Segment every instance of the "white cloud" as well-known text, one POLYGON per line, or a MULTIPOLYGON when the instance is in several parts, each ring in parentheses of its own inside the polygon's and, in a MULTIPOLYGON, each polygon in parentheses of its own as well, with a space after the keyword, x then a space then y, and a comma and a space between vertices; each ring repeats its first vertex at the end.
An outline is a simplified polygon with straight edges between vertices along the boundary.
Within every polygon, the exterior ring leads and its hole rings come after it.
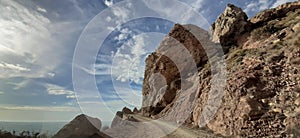
POLYGON ((277 0, 272 6, 272 8, 274 8, 280 5, 284 4, 288 2, 293 2, 296 0, 277 0))
POLYGON ((0 109, 3 110, 18 110, 33 111, 53 111, 62 112, 60 111, 64 112, 68 111, 70 112, 79 111, 79 109, 74 107, 60 106, 55 106, 57 107, 51 106, 52 107, 48 106, 0 106, 0 109))
POLYGON ((129 19, 130 16, 133 16, 131 15, 135 13, 131 11, 132 7, 132 4, 129 2, 121 6, 112 6, 113 4, 113 0, 104 0, 104 2, 107 6, 112 7, 108 10, 111 12, 105 13, 102 14, 106 14, 105 21, 106 21, 106 25, 108 30, 112 31, 116 29, 120 29, 121 28, 117 28, 123 23, 125 23, 126 20, 129 19))
POLYGON ((47 84, 46 87, 47 87, 47 91, 49 95, 62 95, 67 97, 65 98, 72 99, 76 98, 75 93, 74 91, 67 90, 64 88, 63 87, 51 84, 47 84))
POLYGON ((55 75, 55 73, 51 72, 47 74, 50 78, 54 77, 55 75))
POLYGON ((257 1, 252 1, 245 6, 247 7, 243 10, 249 15, 251 13, 255 12, 256 14, 256 12, 264 10, 270 8, 272 3, 271 1, 263 0, 259 0, 257 1))
POLYGON ((109 15, 105 20, 108 22, 110 22, 112 19, 109 15))
POLYGON ((44 13, 47 13, 47 10, 38 6, 37 5, 37 10, 44 13))
MULTIPOLYGON (((133 36, 132 39, 127 42, 122 46, 118 49, 114 56, 112 70, 112 75, 116 77, 116 79, 122 82, 124 82, 128 80, 129 79, 135 82, 136 83, 141 84, 142 82, 141 78, 143 77, 144 70, 140 68, 144 61, 142 56, 146 54, 145 45, 144 37, 147 37, 142 35, 137 35, 139 36, 133 36)), ((128 36, 127 32, 124 34, 128 36)), ((118 37, 117 39, 123 39, 118 37)))
POLYGON ((36 9, 32 9, 24 6, 16 1, 6 0, 2 0, 0 3, 0 39, 1 37, 0 46, 0 50, 1 68, 5 67, 6 71, 1 73, 0 77, 28 77, 32 78, 39 77, 49 77, 48 73, 52 71, 60 61, 58 56, 61 52, 55 50, 60 42, 53 40, 52 36, 54 31, 50 20, 40 13, 46 11, 40 7, 36 7, 36 9), (15 70, 19 70, 18 72, 15 70))
POLYGON ((164 35, 159 33, 151 33, 135 35, 134 36, 133 32, 125 28, 120 30, 121 34, 113 39, 120 41, 128 40, 120 47, 118 47, 116 52, 112 52, 112 55, 100 55, 98 58, 99 63, 89 67, 79 67, 86 72, 92 75, 111 75, 113 79, 117 79, 115 80, 123 82, 130 81, 134 82, 137 84, 142 84, 143 79, 144 75, 145 59, 148 53, 152 53, 159 44, 164 35), (105 61, 109 61, 112 62, 112 65, 106 63, 105 61))
POLYGON ((15 83, 16 82, 7 82, 6 84, 13 86, 13 90, 18 90, 23 88, 27 86, 31 81, 32 80, 23 80, 23 81, 15 83))
POLYGON ((0 62, 0 68, 1 72, 5 71, 6 70, 13 70, 18 72, 19 71, 30 71, 30 69, 20 66, 22 65, 16 64, 16 65, 3 62, 0 62))
POLYGON ((71 99, 76 99, 76 96, 74 95, 67 95, 66 98, 71 99))
POLYGON ((121 32, 116 38, 115 36, 115 40, 121 41, 124 40, 128 39, 131 34, 132 36, 132 31, 131 31, 127 28, 122 29, 119 31, 121 32))
POLYGON ((127 8, 123 7, 113 7, 113 14, 119 18, 121 20, 117 20, 115 21, 117 25, 122 25, 120 24, 124 23, 125 20, 128 19, 129 11, 127 8))
POLYGON ((196 0, 191 3, 189 4, 197 11, 201 10, 203 3, 205 0, 196 0))
POLYGON ((54 88, 49 88, 48 90, 48 94, 53 95, 70 95, 74 93, 75 92, 71 91, 60 89, 54 89, 56 88, 52 89, 54 88))
POLYGON ((104 0, 104 3, 109 7, 113 5, 113 0, 104 0))
POLYGON ((0 95, 3 95, 5 93, 1 91, 0 90, 0 95))

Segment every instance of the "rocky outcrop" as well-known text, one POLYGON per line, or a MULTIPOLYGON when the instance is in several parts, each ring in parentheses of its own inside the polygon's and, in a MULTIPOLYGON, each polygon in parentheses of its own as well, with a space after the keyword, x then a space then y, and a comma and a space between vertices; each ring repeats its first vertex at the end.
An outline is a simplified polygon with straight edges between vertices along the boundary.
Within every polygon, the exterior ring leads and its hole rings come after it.
POLYGON ((136 107, 133 109, 133 113, 136 113, 134 114, 139 113, 139 111, 136 107))
POLYGON ((129 108, 125 107, 122 109, 122 111, 123 113, 128 114, 133 114, 133 113, 129 108))
MULTIPOLYGON (((245 43, 238 47, 230 50, 227 56, 227 67, 228 72, 226 89, 223 98, 222 106, 218 110, 213 120, 207 123, 207 127, 216 132, 226 136, 233 135, 256 137, 264 137, 275 136, 279 137, 294 136, 299 134, 299 127, 299 123, 291 123, 291 120, 299 122, 300 114, 298 110, 297 99, 299 92, 295 91, 299 86, 299 68, 300 64, 297 62, 291 62, 291 59, 296 58, 298 54, 299 46, 296 41, 300 39, 296 28, 300 20, 299 16, 300 12, 299 2, 295 2, 280 6, 274 9, 263 11, 250 20, 256 26, 250 30, 245 43), (290 130, 294 130, 291 135, 290 130), (273 16, 263 17, 267 15, 273 16)), ((208 78, 202 80, 206 85, 200 88, 201 94, 197 104, 193 113, 194 121, 199 121, 207 96, 209 90, 207 86, 211 85, 208 78)), ((204 79, 207 71, 202 70, 200 74, 204 79)))
POLYGON ((242 45, 243 48, 256 48, 266 46, 264 45, 269 45, 270 43, 283 41, 284 38, 289 34, 293 34, 294 30, 293 31, 293 26, 298 23, 299 19, 300 6, 300 2, 299 1, 297 2, 289 3, 279 6, 279 7, 267 10, 261 12, 257 15, 250 19, 253 25, 253 29, 251 31, 247 41, 243 44, 242 45))
POLYGON ((178 122, 185 121, 186 124, 193 124, 201 127, 205 126, 214 132, 227 136, 256 137, 294 137, 299 135, 300 125, 300 108, 299 104, 300 88, 300 51, 299 47, 300 43, 300 24, 300 11, 299 2, 294 2, 283 5, 271 10, 267 10, 260 13, 249 21, 245 13, 239 8, 229 4, 225 11, 212 26, 214 42, 220 42, 224 49, 230 47, 226 56, 227 75, 226 84, 223 95, 221 95, 221 106, 211 103, 210 109, 218 109, 212 119, 205 120, 208 116, 210 110, 206 109, 207 105, 212 94, 213 85, 216 81, 212 82, 212 78, 215 74, 213 68, 208 60, 209 55, 205 55, 206 49, 202 47, 204 43, 210 43, 207 38, 199 41, 195 39, 196 35, 191 33, 195 28, 189 30, 187 26, 176 25, 169 34, 174 36, 176 42, 167 36, 156 51, 147 58, 146 65, 145 78, 143 88, 143 115, 155 118, 161 118, 178 122), (166 55, 159 53, 166 53, 167 49, 172 49, 172 47, 180 44, 187 48, 196 65, 197 71, 191 72, 192 64, 181 62, 180 59, 186 56, 177 51, 166 55), (183 120, 179 116, 183 116, 185 112, 192 109, 189 116, 183 120), (184 90, 181 84, 186 84, 184 90), (275 16, 263 17, 270 14, 275 16), (186 75, 181 75, 182 70, 186 75))
POLYGON ((137 122, 137 120, 132 117, 132 114, 134 114, 134 112, 132 112, 129 108, 125 107, 121 110, 123 111, 117 111, 117 112, 111 124, 111 128, 113 128, 121 126, 126 126, 126 124, 129 124, 131 122, 137 122))
POLYGON ((250 30, 251 24, 248 20, 248 16, 246 14, 242 9, 231 4, 228 4, 224 12, 217 19, 212 25, 211 28, 213 36, 213 41, 216 43, 220 43, 225 49, 223 50, 227 50, 229 49, 224 47, 226 47, 234 45, 237 45, 237 42, 239 38, 250 30))
POLYGON ((295 10, 300 8, 300 1, 296 2, 291 2, 278 6, 278 7, 266 10, 259 13, 255 16, 250 19, 250 22, 254 24, 261 25, 263 23, 267 23, 269 21, 273 20, 277 18, 281 18, 286 16, 287 13, 295 10))
POLYGON ((142 113, 146 116, 153 116, 158 114, 174 101, 178 96, 182 87, 191 87, 194 83, 190 80, 186 80, 192 75, 193 69, 195 73, 198 67, 202 66, 203 64, 207 62, 208 58, 204 49, 200 43, 194 35, 189 31, 198 29, 198 34, 202 34, 204 36, 200 36, 200 39, 208 39, 209 37, 208 32, 201 29, 192 25, 187 25, 183 26, 178 24, 176 24, 170 33, 164 39, 156 51, 147 57, 146 62, 146 67, 143 86, 143 94, 142 113))
POLYGON ((110 137, 100 131, 101 126, 101 122, 99 119, 90 117, 83 114, 82 114, 78 116, 69 123, 67 124, 54 135, 53 138, 94 138, 107 138, 110 137))

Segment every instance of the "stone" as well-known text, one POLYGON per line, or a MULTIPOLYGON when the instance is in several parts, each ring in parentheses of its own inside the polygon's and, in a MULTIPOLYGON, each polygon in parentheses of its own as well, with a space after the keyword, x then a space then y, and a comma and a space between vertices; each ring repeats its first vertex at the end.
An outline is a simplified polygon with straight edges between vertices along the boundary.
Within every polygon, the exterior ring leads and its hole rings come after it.
POLYGON ((67 124, 54 135, 53 138, 66 138, 81 137, 85 137, 104 138, 108 138, 109 136, 101 132, 100 133, 101 126, 101 122, 99 119, 90 117, 86 115, 82 114, 73 119, 72 121, 67 124))
POLYGON ((139 113, 139 111, 136 107, 133 109, 133 113, 139 113))
POLYGON ((300 98, 297 98, 294 103, 296 106, 300 106, 300 98))
POLYGON ((133 114, 133 113, 129 108, 125 107, 122 109, 122 112, 125 114, 133 114))
POLYGON ((211 29, 213 36, 213 42, 218 43, 225 47, 228 46, 237 45, 237 42, 240 37, 240 36, 244 34, 250 30, 251 24, 248 20, 248 16, 246 14, 242 9, 231 4, 228 4, 224 12, 218 17, 216 21, 212 24, 211 29))

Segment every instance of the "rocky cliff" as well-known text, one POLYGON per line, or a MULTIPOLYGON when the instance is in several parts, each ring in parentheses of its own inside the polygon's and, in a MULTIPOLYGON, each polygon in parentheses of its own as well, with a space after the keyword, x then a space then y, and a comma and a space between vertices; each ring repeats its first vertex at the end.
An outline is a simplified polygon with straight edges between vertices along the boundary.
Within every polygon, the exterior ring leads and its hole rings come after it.
POLYGON ((205 126, 214 132, 227 136, 237 135, 242 136, 259 137, 274 136, 283 137, 300 135, 299 131, 300 121, 300 43, 300 2, 294 2, 285 4, 273 9, 260 12, 254 17, 249 20, 247 16, 240 8, 229 4, 223 14, 221 14, 211 28, 213 36, 212 42, 208 41, 209 36, 203 35, 208 33, 192 25, 179 25, 178 23, 160 45, 159 48, 146 59, 146 66, 143 89, 143 105, 142 112, 144 116, 182 122, 186 124, 192 124, 201 127, 205 126), (212 78, 217 74, 211 71, 215 68, 209 61, 214 55, 212 51, 207 56, 207 49, 215 45, 211 42, 219 43, 225 51, 226 69, 226 84, 222 93, 216 93, 221 103, 217 103, 209 102, 212 87, 212 78), (206 112, 208 103, 212 106, 208 108, 214 115, 210 120, 206 112), (197 33, 202 33, 201 39, 197 39, 197 33), (190 58, 185 58, 188 54, 194 61, 186 61, 190 58), (180 50, 176 50, 176 46, 185 47, 180 50), (185 48, 189 53, 183 53, 185 48), (195 68, 197 72, 193 72, 195 68))

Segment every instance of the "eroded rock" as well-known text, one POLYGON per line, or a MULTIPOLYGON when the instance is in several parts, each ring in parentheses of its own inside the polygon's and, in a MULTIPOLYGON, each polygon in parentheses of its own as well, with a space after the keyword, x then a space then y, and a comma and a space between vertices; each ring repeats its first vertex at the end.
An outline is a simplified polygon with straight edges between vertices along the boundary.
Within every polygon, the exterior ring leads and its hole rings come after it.
POLYGON ((181 87, 185 87, 185 84, 188 86, 188 83, 184 83, 188 77, 192 75, 193 70, 197 72, 197 68, 207 62, 208 58, 204 49, 198 40, 189 30, 195 29, 199 29, 198 34, 204 34, 200 38, 204 39, 203 36, 208 40, 209 36, 207 32, 199 28, 192 25, 187 25, 183 26, 178 24, 177 23, 167 37, 165 37, 156 51, 147 57, 146 62, 146 67, 143 88, 143 105, 142 112, 147 116, 159 114, 165 107, 172 103, 181 87))
MULTIPOLYGON (((242 9, 231 4, 228 4, 225 10, 217 19, 212 25, 211 28, 213 35, 213 42, 220 43, 223 47, 230 47, 234 45, 236 46, 238 40, 241 36, 242 35, 250 30, 251 24, 248 20, 248 16, 246 14, 242 9)), ((227 48, 223 49, 227 51, 227 48)))
POLYGON ((73 119, 70 123, 67 124, 54 135, 53 138, 75 138, 73 137, 87 138, 91 137, 96 138, 106 138, 110 137, 100 131, 101 127, 101 122, 99 119, 90 117, 86 115, 82 114, 73 119))

